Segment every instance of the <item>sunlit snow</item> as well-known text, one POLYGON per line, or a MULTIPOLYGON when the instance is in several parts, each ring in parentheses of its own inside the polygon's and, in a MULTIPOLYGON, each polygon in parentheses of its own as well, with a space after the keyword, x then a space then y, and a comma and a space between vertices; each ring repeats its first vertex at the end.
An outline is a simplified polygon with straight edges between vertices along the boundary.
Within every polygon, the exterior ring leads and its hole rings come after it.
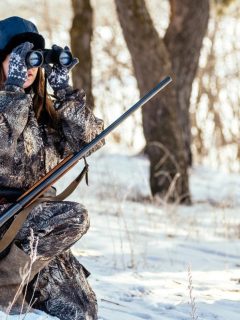
MULTIPOLYGON (((88 208, 91 219, 91 227, 88 233, 74 246, 73 251, 85 267, 91 271, 90 282, 98 297, 99 309, 99 319, 105 320, 176 319, 190 319, 191 307, 189 295, 189 279, 188 268, 191 267, 192 287, 192 294, 194 298, 199 319, 210 320, 239 320, 240 264, 240 221, 239 210, 240 176, 210 171, 202 167, 194 168, 191 173, 191 187, 193 198, 193 206, 181 206, 164 204, 160 205, 151 200, 148 182, 148 161, 142 157, 130 157, 123 154, 105 154, 104 150, 90 158, 90 186, 81 185, 69 199, 81 202, 88 208)), ((80 171, 81 163, 75 169, 68 173, 68 178, 57 183, 59 191, 80 171)), ((39 313, 30 313, 23 319, 32 320, 55 319, 39 313)), ((8 320, 18 320, 18 316, 9 316, 8 320)), ((6 316, 0 314, 3 320, 6 316)))

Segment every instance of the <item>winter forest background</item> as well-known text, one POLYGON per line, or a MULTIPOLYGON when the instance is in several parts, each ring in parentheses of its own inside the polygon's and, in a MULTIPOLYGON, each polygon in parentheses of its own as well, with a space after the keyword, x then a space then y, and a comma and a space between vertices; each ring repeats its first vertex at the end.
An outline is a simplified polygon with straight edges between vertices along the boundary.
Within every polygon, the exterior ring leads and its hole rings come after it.
MULTIPOLYGON (((85 89, 90 107, 94 108, 95 114, 104 120, 106 127, 160 81, 164 76, 171 75, 174 81, 142 109, 135 113, 107 138, 106 146, 90 158, 90 187, 81 185, 70 198, 83 204, 88 208, 91 220, 91 229, 73 248, 74 253, 92 274, 89 280, 98 297, 99 307, 99 319, 105 320, 176 319, 205 319, 239 320, 240 270, 240 146, 239 142, 240 134, 240 2, 236 0, 75 0, 6 0, 1 3, 0 20, 14 14, 33 21, 44 36, 49 48, 52 44, 69 45, 81 62, 74 70, 72 80, 75 87, 85 89)), ((77 174, 82 166, 80 162, 68 175, 57 183, 59 192, 77 174)), ((56 319, 36 312, 23 315, 23 319, 56 319)), ((7 319, 20 319, 10 315, 7 319)), ((0 319, 5 319, 6 315, 0 314, 0 319)))

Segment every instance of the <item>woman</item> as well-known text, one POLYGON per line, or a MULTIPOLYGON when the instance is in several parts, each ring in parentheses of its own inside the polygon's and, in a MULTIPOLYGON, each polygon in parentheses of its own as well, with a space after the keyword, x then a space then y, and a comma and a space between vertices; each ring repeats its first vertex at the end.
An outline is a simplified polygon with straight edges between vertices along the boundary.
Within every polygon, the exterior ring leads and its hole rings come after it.
MULTIPOLYGON (((66 156, 70 153, 78 150, 86 143, 92 140, 103 128, 103 122, 95 117, 87 107, 84 92, 72 89, 69 83, 69 71, 78 61, 75 57, 67 68, 58 64, 51 66, 45 64, 40 68, 27 69, 26 58, 30 50, 44 49, 44 39, 38 32, 36 26, 29 21, 16 17, 11 17, 0 22, 0 88, 0 188, 4 193, 19 190, 23 192, 30 187, 66 156), (52 101, 44 90, 44 77, 43 68, 56 98, 52 101)), ((21 271, 28 261, 31 252, 30 231, 33 230, 34 235, 38 240, 36 261, 32 267, 24 307, 30 300, 35 301, 33 307, 44 311, 63 320, 97 319, 97 306, 95 294, 90 288, 86 279, 88 275, 84 268, 72 254, 69 248, 85 234, 90 226, 86 209, 80 204, 67 201, 46 201, 33 208, 23 226, 18 233, 7 256, 0 260, 0 306, 4 310, 13 299, 22 279, 21 271)), ((18 295, 11 312, 19 312, 24 295, 18 295)), ((0 190, 1 213, 7 208, 10 202, 3 198, 0 190)), ((8 226, 4 225, 0 230, 0 240, 8 226)), ((58 46, 53 46, 53 50, 60 50, 58 46)), ((102 142, 97 145, 95 150, 102 146, 102 142)))

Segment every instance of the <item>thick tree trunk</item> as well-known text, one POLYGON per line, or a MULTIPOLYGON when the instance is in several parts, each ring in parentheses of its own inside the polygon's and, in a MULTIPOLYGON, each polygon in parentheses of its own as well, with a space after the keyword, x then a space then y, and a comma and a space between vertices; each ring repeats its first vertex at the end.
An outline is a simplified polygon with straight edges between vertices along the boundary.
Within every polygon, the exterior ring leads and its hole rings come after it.
POLYGON ((93 11, 89 0, 72 0, 72 5, 74 14, 71 31, 70 30, 71 42, 71 46, 74 56, 77 56, 79 59, 79 63, 73 70, 73 81, 74 87, 85 90, 87 97, 87 101, 90 108, 93 108, 94 104, 94 101, 92 93, 92 73, 91 42, 93 31, 93 11))
POLYGON ((194 79, 197 71, 199 59, 203 38, 207 30, 209 15, 209 0, 170 0, 171 10, 170 23, 164 38, 164 42, 166 45, 172 64, 172 72, 176 75, 175 84, 177 95, 177 102, 178 118, 183 131, 183 137, 189 165, 192 163, 191 150, 191 127, 189 115, 189 108, 192 85, 194 79))
POLYGON ((146 149, 150 160, 150 182, 152 193, 157 194, 169 201, 190 202, 188 178, 188 173, 190 142, 190 128, 188 112, 192 82, 197 68, 200 48, 204 32, 204 27, 199 28, 198 24, 202 24, 198 19, 194 19, 195 12, 201 9, 203 25, 207 28, 208 9, 208 0, 171 0, 171 21, 164 40, 160 38, 154 26, 145 4, 144 0, 115 0, 118 14, 126 42, 130 52, 135 73, 141 95, 143 95, 165 76, 169 74, 173 77, 173 83, 150 102, 143 110, 143 127, 147 145, 146 149), (178 52, 174 56, 174 41, 176 41, 173 25, 179 33, 178 46, 178 52), (201 29, 198 35, 191 36, 192 28, 201 29), (194 21, 194 26, 185 20, 190 18, 194 21), (181 113, 180 104, 185 113, 181 113), (201 37, 198 41, 193 37, 201 37), (184 78, 187 73, 188 80, 184 78), (184 94, 179 92, 184 89, 184 94), (184 137, 187 131, 188 137, 184 137), (195 46, 197 41, 197 48, 191 46, 195 46))

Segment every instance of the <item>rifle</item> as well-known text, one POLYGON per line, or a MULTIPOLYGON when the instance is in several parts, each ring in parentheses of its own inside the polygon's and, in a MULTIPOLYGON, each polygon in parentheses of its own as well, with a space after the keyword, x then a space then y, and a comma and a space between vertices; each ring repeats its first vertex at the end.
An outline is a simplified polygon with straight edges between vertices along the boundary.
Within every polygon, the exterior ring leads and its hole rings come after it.
POLYGON ((0 227, 2 226, 12 218, 17 216, 23 209, 28 208, 32 204, 48 189, 58 180, 82 158, 86 155, 88 151, 92 149, 93 147, 110 133, 118 126, 128 117, 139 108, 143 106, 146 102, 153 98, 155 95, 172 81, 171 77, 167 76, 161 81, 151 90, 135 104, 131 107, 98 135, 91 141, 78 151, 68 156, 52 169, 41 179, 37 182, 28 190, 19 197, 14 204, 10 205, 0 216, 0 227))

